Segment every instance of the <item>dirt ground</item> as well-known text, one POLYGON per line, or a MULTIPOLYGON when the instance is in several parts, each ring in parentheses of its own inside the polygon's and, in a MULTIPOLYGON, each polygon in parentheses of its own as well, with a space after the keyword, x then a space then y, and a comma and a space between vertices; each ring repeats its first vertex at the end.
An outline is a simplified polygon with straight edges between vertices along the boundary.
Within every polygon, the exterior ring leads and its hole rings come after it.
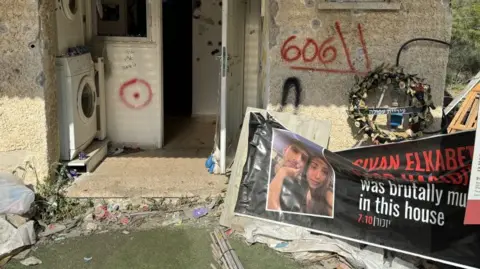
MULTIPOLYGON (((210 244, 209 232, 212 228, 204 227, 180 226, 166 227, 143 231, 136 231, 126 234, 122 231, 114 231, 101 234, 93 234, 88 236, 72 238, 59 242, 53 242, 40 246, 36 250, 31 252, 29 256, 33 256, 41 260, 43 263, 32 268, 59 269, 67 268, 72 269, 88 268, 115 269, 151 268, 160 269, 206 269, 211 268, 209 263, 213 263, 220 268, 213 260, 210 244)), ((264 245, 255 245, 249 246, 238 237, 232 236, 229 240, 246 269, 252 268, 273 269, 283 268, 287 269, 302 268, 299 264, 285 256, 278 253, 264 245)), ((17 261, 12 261, 4 268, 9 269, 26 268, 17 261)))

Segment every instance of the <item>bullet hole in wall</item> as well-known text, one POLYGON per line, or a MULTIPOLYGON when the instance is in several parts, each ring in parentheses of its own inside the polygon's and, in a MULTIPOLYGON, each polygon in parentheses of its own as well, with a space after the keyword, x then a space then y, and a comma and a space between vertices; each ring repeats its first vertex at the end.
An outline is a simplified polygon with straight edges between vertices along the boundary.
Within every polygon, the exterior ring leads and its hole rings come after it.
POLYGON ((28 46, 30 46, 28 47, 32 49, 36 47, 34 42, 30 42, 28 46))
POLYGON ((218 22, 219 25, 222 25, 222 21, 220 19, 218 22))
POLYGON ((212 51, 211 54, 212 55, 214 55, 220 52, 220 50, 218 49, 216 49, 212 51))
POLYGON ((202 4, 201 0, 195 0, 194 3, 194 9, 200 8, 202 4))
POLYGON ((321 21, 318 19, 313 19, 311 23, 311 27, 316 30, 317 28, 318 30, 321 26, 321 21))
POLYGON ((213 44, 213 42, 212 41, 208 41, 207 45, 210 46, 214 45, 213 44))
POLYGON ((314 0, 304 0, 304 3, 307 8, 310 8, 314 6, 315 2, 314 0))
POLYGON ((200 61, 200 58, 197 57, 196 60, 197 62, 200 61))

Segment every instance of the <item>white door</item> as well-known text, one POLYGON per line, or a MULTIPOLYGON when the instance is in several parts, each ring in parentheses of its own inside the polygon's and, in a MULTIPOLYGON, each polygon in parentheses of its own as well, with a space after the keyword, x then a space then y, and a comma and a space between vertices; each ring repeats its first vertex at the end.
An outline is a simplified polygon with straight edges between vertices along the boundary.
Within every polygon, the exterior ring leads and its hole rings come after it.
POLYGON ((243 100, 244 96, 243 83, 244 51, 246 2, 245 0, 222 0, 222 55, 221 78, 220 107, 220 166, 222 174, 226 172, 227 160, 231 159, 234 150, 228 150, 235 148, 243 119, 243 100))

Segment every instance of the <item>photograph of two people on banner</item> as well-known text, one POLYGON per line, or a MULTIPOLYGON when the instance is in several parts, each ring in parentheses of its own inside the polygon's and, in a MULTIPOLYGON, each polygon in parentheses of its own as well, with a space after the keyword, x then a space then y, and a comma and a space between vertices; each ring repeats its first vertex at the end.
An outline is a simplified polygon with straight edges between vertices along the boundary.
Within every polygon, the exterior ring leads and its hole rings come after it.
POLYGON ((335 173, 333 168, 323 154, 324 148, 296 134, 286 130, 277 129, 273 129, 273 135, 271 153, 271 160, 269 176, 269 184, 267 194, 267 199, 266 210, 280 212, 329 218, 333 218, 334 212, 335 173))

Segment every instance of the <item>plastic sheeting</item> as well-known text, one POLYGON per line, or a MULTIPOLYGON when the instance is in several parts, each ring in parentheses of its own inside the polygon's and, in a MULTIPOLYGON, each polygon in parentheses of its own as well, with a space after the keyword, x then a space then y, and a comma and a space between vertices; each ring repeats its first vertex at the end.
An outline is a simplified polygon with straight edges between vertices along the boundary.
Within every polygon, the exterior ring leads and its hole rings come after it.
POLYGON ((36 243, 36 236, 34 228, 34 221, 29 221, 16 228, 4 218, 0 216, 0 257, 8 256, 8 255, 16 250, 26 246, 32 245, 36 243))
POLYGON ((30 209, 31 205, 34 201, 35 195, 33 191, 25 186, 17 177, 10 173, 0 172, 0 214, 16 214, 21 215, 27 213, 30 209))
POLYGON ((312 252, 335 253, 345 258, 348 263, 355 268, 376 269, 390 268, 401 269, 413 269, 417 268, 414 264, 396 257, 392 259, 384 259, 384 255, 383 250, 369 246, 363 249, 359 249, 358 244, 352 244, 341 240, 335 239, 325 236, 312 234, 306 229, 299 227, 291 227, 282 225, 268 224, 259 225, 255 222, 246 226, 244 235, 248 243, 263 243, 278 251, 288 253, 292 253, 296 259, 301 261, 314 260, 322 254, 312 252))

